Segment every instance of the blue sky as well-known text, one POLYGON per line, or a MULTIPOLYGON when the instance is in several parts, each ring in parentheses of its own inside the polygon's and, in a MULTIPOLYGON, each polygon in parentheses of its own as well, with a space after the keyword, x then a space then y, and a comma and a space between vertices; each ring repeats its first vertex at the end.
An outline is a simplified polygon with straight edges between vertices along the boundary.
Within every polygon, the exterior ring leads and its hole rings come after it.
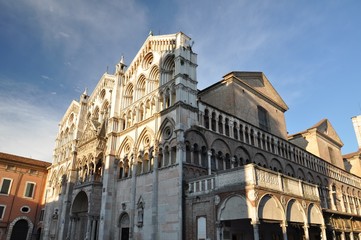
POLYGON ((282 0, 222 1, 190 0, 174 1, 170 0, 152 1, 110 0, 106 1, 86 0, 68 1, 46 0, 22 0, 12 1, 0 0, 0 151, 44 160, 51 161, 59 121, 73 99, 77 99, 86 87, 91 92, 104 72, 108 69, 111 73, 123 54, 127 64, 131 61, 147 37, 150 30, 156 35, 183 31, 195 41, 193 49, 198 55, 198 88, 202 89, 218 81, 227 73, 234 70, 245 71, 263 71, 290 108, 286 113, 287 129, 290 134, 305 130, 324 118, 328 118, 345 144, 342 150, 344 154, 358 150, 351 117, 361 114, 361 103, 359 96, 361 85, 361 1, 296 1, 282 0))

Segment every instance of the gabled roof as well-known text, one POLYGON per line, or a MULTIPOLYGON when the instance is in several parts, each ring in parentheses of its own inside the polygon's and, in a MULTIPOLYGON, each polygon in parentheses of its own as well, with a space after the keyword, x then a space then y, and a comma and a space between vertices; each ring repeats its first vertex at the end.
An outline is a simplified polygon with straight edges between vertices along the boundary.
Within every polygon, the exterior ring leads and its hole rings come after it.
POLYGON ((263 72, 246 72, 234 71, 225 75, 222 80, 210 86, 199 92, 200 95, 205 94, 210 91, 223 85, 223 83, 231 80, 246 87, 251 90, 252 90, 265 98, 285 111, 287 111, 288 107, 281 97, 272 85, 263 72))
POLYGON ((301 135, 307 132, 309 132, 313 130, 316 130, 317 132, 318 133, 332 141, 339 145, 341 147, 344 145, 342 141, 335 130, 332 125, 328 119, 323 119, 311 127, 306 130, 289 136, 289 138, 291 138, 297 135, 301 135))

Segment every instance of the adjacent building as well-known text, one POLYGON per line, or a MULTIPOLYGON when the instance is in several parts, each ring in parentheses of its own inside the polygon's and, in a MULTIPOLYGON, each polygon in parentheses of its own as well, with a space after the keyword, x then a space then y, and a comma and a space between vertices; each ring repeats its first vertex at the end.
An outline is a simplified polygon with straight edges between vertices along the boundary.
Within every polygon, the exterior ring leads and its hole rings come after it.
POLYGON ((20 240, 40 239, 44 213, 44 190, 46 185, 47 173, 47 168, 50 167, 51 163, 32 159, 0 152, 0 240, 20 240))
POLYGON ((72 102, 60 122, 54 153, 54 160, 49 172, 47 184, 45 224, 41 239, 121 239, 162 239, 166 240, 187 239, 237 240, 254 239, 270 240, 277 239, 360 239, 361 227, 361 178, 345 170, 341 153, 342 142, 329 121, 324 119, 303 132, 288 136, 284 114, 289 108, 263 72, 229 72, 218 82, 202 90, 197 89, 197 56, 192 49, 191 38, 180 32, 175 34, 156 36, 150 34, 128 67, 122 58, 117 65, 114 74, 105 73, 91 94, 84 92, 78 101, 72 102))

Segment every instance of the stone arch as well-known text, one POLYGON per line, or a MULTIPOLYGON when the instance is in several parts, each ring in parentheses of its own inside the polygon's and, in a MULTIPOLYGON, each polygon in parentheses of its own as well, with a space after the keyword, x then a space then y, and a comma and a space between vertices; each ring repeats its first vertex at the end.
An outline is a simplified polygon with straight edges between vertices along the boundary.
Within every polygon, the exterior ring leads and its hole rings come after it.
POLYGON ((273 158, 270 163, 270 168, 275 171, 278 172, 283 173, 283 169, 282 165, 278 159, 274 158, 273 158))
POLYGON ((88 228, 87 226, 89 209, 89 203, 87 194, 83 191, 80 191, 75 197, 72 204, 71 209, 71 214, 74 220, 73 224, 74 226, 71 233, 74 237, 74 239, 85 239, 88 228))
POLYGON ((124 212, 120 214, 118 222, 119 232, 119 238, 117 239, 124 240, 128 240, 129 238, 130 220, 129 216, 127 212, 124 212))
POLYGON ((128 136, 123 140, 123 141, 120 146, 118 152, 118 156, 123 157, 128 154, 132 154, 132 150, 134 145, 134 142, 132 138, 128 136))
POLYGON ((171 118, 166 117, 168 118, 164 119, 160 127, 158 133, 157 131, 156 139, 162 144, 166 142, 168 142, 175 137, 174 128, 175 130, 175 121, 171 118))
POLYGON ((266 167, 268 166, 267 161, 264 155, 260 153, 257 153, 254 158, 253 162, 259 166, 267 168, 266 167))
POLYGON ((294 169, 291 164, 287 164, 285 168, 285 174, 292 177, 295 177, 295 173, 294 169))
POLYGON ((324 219, 322 213, 322 212, 318 206, 313 203, 311 203, 308 207, 307 213, 308 223, 311 224, 317 224, 324 225, 324 219))
POLYGON ((34 225, 28 217, 24 216, 21 216, 16 218, 10 223, 8 231, 9 233, 7 236, 6 240, 10 240, 25 239, 22 237, 26 236, 26 240, 30 240, 34 226, 34 225), (18 231, 21 227, 22 231, 18 231), (27 232, 25 232, 26 230, 27 227, 27 232))
POLYGON ((304 210, 302 206, 297 200, 293 199, 292 199, 288 201, 287 207, 286 218, 287 222, 293 222, 302 223, 306 223, 307 221, 306 215, 304 210))
POLYGON ((218 220, 221 221, 231 220, 242 219, 251 218, 250 214, 249 213, 249 204, 247 204, 247 200, 244 196, 236 195, 231 195, 222 202, 218 210, 218 220))
POLYGON ((136 148, 139 150, 142 150, 149 149, 151 145, 152 146, 154 141, 152 136, 154 136, 154 134, 152 130, 150 128, 146 127, 145 127, 140 134, 136 144, 136 148))
POLYGON ((220 139, 216 139, 216 141, 215 139, 211 145, 211 148, 215 150, 217 151, 215 152, 221 151, 225 154, 226 153, 230 153, 230 149, 227 143, 224 141, 220 139))
POLYGON ((145 70, 150 69, 148 68, 152 65, 154 58, 153 54, 152 52, 148 52, 143 58, 142 64, 142 68, 145 70))
POLYGON ((297 171, 297 178, 302 179, 300 180, 305 180, 305 176, 304 172, 300 167, 297 171))
POLYGON ((145 74, 141 74, 138 78, 136 85, 137 97, 137 99, 139 99, 143 97, 144 95, 145 97, 146 91, 146 79, 144 75, 145 74))
POLYGON ((201 147, 204 146, 208 149, 208 145, 207 141, 205 137, 201 132, 194 130, 188 130, 190 131, 186 131, 185 135, 185 139, 190 142, 191 146, 192 145, 196 143, 196 144, 201 147))
POLYGON ((263 196, 259 202, 258 207, 258 218, 261 219, 266 220, 270 220, 283 221, 285 218, 284 209, 281 204, 277 198, 270 194, 267 194, 263 196))
POLYGON ((161 67, 163 71, 163 75, 162 84, 166 84, 165 83, 170 81, 174 76, 175 66, 174 58, 174 54, 168 54, 164 59, 162 62, 161 67))
POLYGON ((238 164, 240 166, 245 164, 250 163, 250 155, 246 149, 240 146, 235 149, 234 155, 236 159, 235 160, 238 164))
POLYGON ((132 83, 129 83, 126 88, 125 91, 124 97, 124 101, 125 107, 130 105, 133 101, 133 98, 134 88, 132 83))
POLYGON ((159 70, 158 66, 154 65, 151 69, 149 75, 149 92, 151 92, 159 87, 159 81, 160 77, 159 70))
POLYGON ((313 174, 310 172, 308 172, 307 175, 307 180, 309 183, 313 183, 314 185, 315 181, 313 174))
POLYGON ((72 207, 71 210, 72 214, 74 214, 88 212, 88 198, 87 194, 83 191, 80 191, 76 196, 73 201, 72 207))

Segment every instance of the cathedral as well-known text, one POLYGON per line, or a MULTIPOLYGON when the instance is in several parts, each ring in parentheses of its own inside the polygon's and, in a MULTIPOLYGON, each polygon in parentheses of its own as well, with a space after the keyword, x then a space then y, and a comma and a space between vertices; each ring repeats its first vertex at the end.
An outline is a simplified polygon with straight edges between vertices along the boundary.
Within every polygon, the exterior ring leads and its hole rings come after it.
POLYGON ((193 52, 191 38, 180 32, 175 34, 154 36, 150 34, 128 67, 122 58, 112 74, 104 73, 92 93, 83 92, 78 101, 71 102, 59 124, 52 166, 49 171, 46 189, 46 205, 42 239, 97 240, 251 240, 315 240, 319 239, 346 240, 361 240, 361 179, 356 172, 347 171, 341 151, 342 142, 329 120, 324 119, 302 132, 288 136, 284 114, 289 108, 263 72, 242 72, 236 71, 228 73, 218 82, 202 90, 197 89, 197 54, 193 52))

